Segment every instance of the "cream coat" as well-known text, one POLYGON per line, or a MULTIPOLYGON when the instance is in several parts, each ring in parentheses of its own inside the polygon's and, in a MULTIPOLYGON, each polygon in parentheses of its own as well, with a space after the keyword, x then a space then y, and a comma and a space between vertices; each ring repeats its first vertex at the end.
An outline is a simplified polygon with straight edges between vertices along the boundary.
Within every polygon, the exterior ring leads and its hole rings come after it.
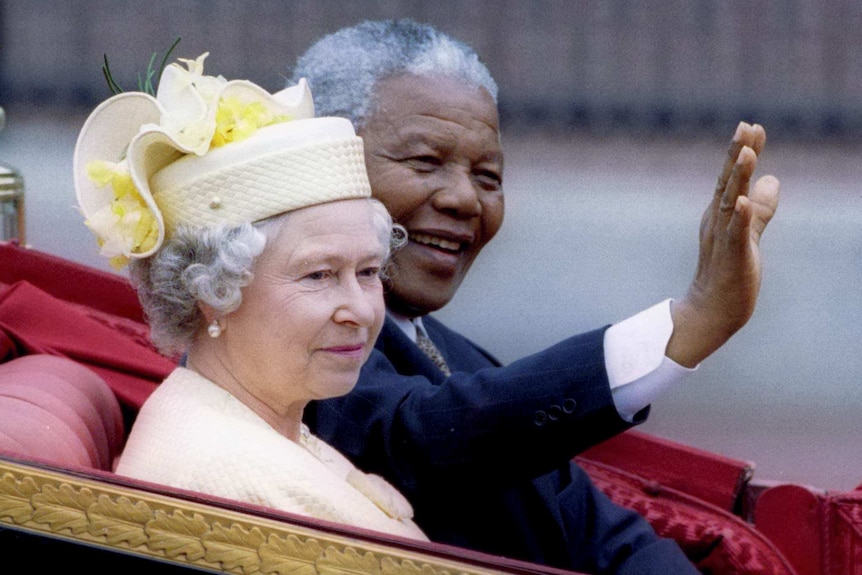
POLYGON ((139 413, 116 471, 120 475, 274 508, 285 511, 407 537, 428 540, 411 520, 412 508, 399 492, 379 477, 362 473, 330 446, 303 430, 303 440, 296 443, 279 434, 253 411, 228 392, 200 375, 185 368, 177 368, 148 399, 139 413))

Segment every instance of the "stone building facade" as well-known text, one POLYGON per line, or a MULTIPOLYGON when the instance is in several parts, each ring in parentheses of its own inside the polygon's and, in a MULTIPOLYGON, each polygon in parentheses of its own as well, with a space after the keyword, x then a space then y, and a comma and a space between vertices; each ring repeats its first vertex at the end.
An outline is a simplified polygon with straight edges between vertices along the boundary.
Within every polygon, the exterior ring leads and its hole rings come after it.
POLYGON ((684 132, 722 129, 741 118, 768 123, 772 133, 795 137, 860 136, 862 125, 862 2, 847 0, 788 0, 781 2, 757 0, 157 0, 150 2, 120 0, 0 0, 0 105, 90 106, 107 95, 100 68, 105 53, 122 85, 133 88, 152 51, 164 51, 178 35, 183 38, 177 53, 188 58, 209 50, 209 68, 230 77, 247 77, 270 89, 278 88, 296 57, 318 36, 366 19, 410 17, 433 24, 474 46, 501 85, 501 110, 511 127, 684 132))

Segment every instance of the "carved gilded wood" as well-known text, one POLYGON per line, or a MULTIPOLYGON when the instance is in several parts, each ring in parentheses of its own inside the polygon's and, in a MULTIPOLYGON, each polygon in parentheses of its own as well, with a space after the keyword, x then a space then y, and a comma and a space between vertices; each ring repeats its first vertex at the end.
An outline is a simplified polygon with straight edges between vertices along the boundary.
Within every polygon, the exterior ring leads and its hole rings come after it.
POLYGON ((480 575, 500 572, 415 551, 402 549, 293 524, 184 500, 180 498, 76 476, 0 459, 0 525, 176 563, 229 573, 249 575, 254 573, 304 575, 395 575, 480 575))

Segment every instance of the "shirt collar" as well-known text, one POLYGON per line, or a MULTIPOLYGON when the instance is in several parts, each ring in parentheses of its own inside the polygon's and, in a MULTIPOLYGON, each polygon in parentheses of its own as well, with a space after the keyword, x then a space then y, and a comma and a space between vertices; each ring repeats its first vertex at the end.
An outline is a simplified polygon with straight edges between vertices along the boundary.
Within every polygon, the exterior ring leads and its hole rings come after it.
POLYGON ((387 315, 395 324, 411 341, 416 342, 417 334, 417 330, 421 330, 427 336, 427 332, 422 322, 422 317, 410 318, 407 317, 387 309, 387 315))

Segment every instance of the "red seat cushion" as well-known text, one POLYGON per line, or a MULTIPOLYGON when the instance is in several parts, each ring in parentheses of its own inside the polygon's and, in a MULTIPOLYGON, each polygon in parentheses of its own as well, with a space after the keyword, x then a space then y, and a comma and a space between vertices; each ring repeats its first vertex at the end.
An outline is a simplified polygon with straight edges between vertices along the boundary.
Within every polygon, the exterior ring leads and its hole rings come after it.
POLYGON ((578 462, 588 473, 598 488, 617 504, 635 510, 647 519, 660 536, 676 540, 689 558, 703 572, 712 575, 796 575, 796 571, 778 549, 751 525, 723 509, 677 490, 626 472, 614 467, 578 457, 578 462))
POLYGON ((730 458, 683 444, 633 430, 629 430, 585 451, 582 456, 588 460, 624 469, 630 473, 653 480, 731 512, 736 506, 744 487, 753 475, 754 467, 751 463, 730 458))
POLYGON ((156 387, 176 366, 176 362, 159 355, 143 338, 141 332, 147 327, 119 317, 109 316, 89 308, 61 300, 22 280, 0 293, 0 330, 9 341, 4 347, 9 348, 11 357, 38 354, 47 354, 66 357, 85 365, 103 378, 111 387, 122 404, 136 411, 156 387))
POLYGON ((794 562, 800 575, 862 575, 862 492, 857 490, 845 492, 831 492, 811 489, 796 485, 786 484, 768 487, 757 497, 755 509, 755 524, 794 562))
POLYGON ((80 466, 109 470, 124 444, 124 426, 120 406, 107 384, 93 372, 69 359, 46 355, 29 355, 0 364, 0 449, 17 454, 44 460, 54 464, 80 466))

